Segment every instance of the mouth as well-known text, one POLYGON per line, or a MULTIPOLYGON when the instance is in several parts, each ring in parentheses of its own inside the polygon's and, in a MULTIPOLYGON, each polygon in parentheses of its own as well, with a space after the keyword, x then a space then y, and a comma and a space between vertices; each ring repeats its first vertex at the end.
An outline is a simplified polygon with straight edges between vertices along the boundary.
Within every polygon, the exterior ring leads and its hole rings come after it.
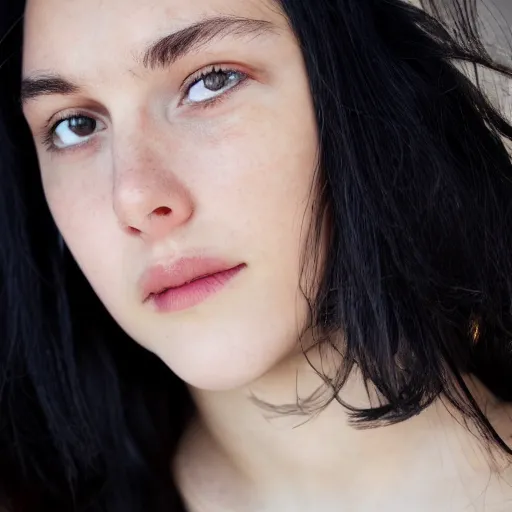
POLYGON ((143 303, 150 303, 158 312, 173 312, 192 308, 220 291, 237 275, 245 268, 245 264, 230 266, 214 260, 182 260, 170 266, 163 266, 155 267, 148 272, 142 282, 143 298, 143 303))

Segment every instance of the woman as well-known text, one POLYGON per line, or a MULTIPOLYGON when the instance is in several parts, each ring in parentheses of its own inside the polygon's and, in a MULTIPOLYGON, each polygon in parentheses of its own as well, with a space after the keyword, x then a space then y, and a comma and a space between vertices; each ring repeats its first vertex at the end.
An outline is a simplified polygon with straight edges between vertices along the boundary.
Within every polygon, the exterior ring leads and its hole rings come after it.
POLYGON ((8 511, 376 511, 512 510, 511 422, 512 165, 503 141, 512 139, 512 127, 458 67, 464 61, 512 76, 512 71, 494 62, 479 43, 472 2, 453 1, 452 22, 444 25, 434 0, 421 9, 399 0, 119 0, 99 1, 31 0, 2 6, 0 157, 1 282, 0 479, 2 504, 8 511))

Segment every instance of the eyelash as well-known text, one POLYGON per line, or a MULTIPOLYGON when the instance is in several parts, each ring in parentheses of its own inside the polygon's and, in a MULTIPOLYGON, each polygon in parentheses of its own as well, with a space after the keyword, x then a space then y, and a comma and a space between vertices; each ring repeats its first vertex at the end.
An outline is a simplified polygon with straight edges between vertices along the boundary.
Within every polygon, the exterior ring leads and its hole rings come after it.
POLYGON ((185 88, 185 95, 189 93, 191 88, 211 74, 220 72, 228 75, 232 73, 240 75, 241 77, 240 81, 235 85, 231 87, 225 92, 208 100, 194 104, 187 104, 192 108, 210 108, 224 101, 228 95, 242 85, 248 77, 245 73, 235 69, 216 65, 213 65, 204 69, 193 75, 182 84, 185 88))
MULTIPOLYGON (((189 108, 206 110, 214 107, 226 100, 228 96, 246 82, 248 75, 239 70, 218 65, 213 65, 192 75, 182 84, 181 88, 186 87, 183 96, 184 97, 189 93, 192 88, 211 74, 220 72, 227 75, 234 73, 240 75, 240 80, 226 91, 208 100, 194 103, 189 103, 185 104, 189 108)), ((79 111, 69 112, 53 120, 51 125, 47 124, 42 142, 48 152, 69 152, 80 148, 87 143, 87 141, 67 148, 60 148, 55 145, 53 141, 56 130, 60 123, 79 117, 92 117, 79 111)), ((183 97, 179 103, 179 105, 183 105, 183 97)))

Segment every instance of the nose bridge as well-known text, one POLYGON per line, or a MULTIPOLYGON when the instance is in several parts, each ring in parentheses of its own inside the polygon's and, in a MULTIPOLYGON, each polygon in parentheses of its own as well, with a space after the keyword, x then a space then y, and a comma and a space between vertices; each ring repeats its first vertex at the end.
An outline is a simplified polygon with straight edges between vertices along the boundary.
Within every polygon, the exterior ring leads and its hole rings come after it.
POLYGON ((156 149, 151 147, 147 133, 130 133, 126 134, 115 135, 112 147, 113 179, 113 186, 116 193, 135 195, 144 191, 148 192, 152 183, 164 178, 162 166, 164 162, 158 163, 159 158, 156 149))
POLYGON ((146 165, 151 162, 157 163, 158 153, 156 149, 155 138, 157 135, 157 131, 154 126, 150 123, 148 114, 140 107, 130 107, 128 100, 124 100, 117 105, 118 114, 112 113, 113 134, 112 147, 112 158, 114 166, 114 173, 116 178, 122 178, 125 176, 135 177, 144 160, 146 165))
POLYGON ((170 148, 164 151, 166 141, 161 141, 161 134, 148 123, 139 121, 135 123, 124 123, 114 130, 112 145, 113 199, 113 208, 121 226, 153 238, 162 236, 191 217, 193 209, 190 193, 179 177, 178 169, 174 166, 170 148))

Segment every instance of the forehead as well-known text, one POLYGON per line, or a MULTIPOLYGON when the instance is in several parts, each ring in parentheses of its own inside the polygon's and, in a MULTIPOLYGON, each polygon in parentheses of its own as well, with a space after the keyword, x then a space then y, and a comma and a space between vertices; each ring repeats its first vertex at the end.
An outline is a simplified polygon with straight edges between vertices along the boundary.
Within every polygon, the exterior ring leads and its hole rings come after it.
POLYGON ((222 15, 247 17, 269 21, 283 28, 286 24, 276 8, 277 0, 78 0, 28 0, 25 14, 23 60, 24 73, 28 73, 34 69, 57 68, 73 69, 80 65, 94 64, 100 58, 104 60, 111 58, 112 65, 120 58, 133 59, 139 49, 157 38, 178 30, 209 16, 222 15))

